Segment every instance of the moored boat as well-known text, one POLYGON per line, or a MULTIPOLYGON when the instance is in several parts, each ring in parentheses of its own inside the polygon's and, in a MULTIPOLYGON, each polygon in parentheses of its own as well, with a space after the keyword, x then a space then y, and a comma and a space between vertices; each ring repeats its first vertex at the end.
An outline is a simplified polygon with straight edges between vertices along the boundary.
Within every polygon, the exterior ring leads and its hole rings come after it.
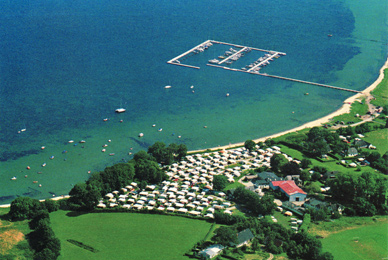
POLYGON ((122 113, 126 111, 126 109, 124 108, 118 108, 114 111, 117 113, 122 113))

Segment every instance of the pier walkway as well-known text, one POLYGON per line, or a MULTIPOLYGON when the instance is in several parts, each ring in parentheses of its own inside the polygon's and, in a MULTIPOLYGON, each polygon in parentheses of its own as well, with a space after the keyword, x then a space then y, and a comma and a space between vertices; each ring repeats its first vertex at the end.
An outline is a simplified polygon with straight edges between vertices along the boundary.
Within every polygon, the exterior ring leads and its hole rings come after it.
POLYGON ((275 78, 284 80, 293 81, 295 82, 307 84, 319 86, 329 88, 345 91, 356 93, 361 93, 363 92, 355 90, 339 87, 333 86, 325 84, 318 83, 301 80, 290 78, 274 75, 265 74, 259 73, 255 73, 263 76, 275 78))
POLYGON ((179 55, 168 61, 166 62, 173 65, 175 65, 182 66, 191 68, 200 69, 200 67, 190 65, 182 64, 181 64, 179 60, 180 58, 185 56, 190 53, 194 52, 197 50, 202 50, 203 52, 203 48, 206 48, 212 45, 212 41, 210 40, 208 40, 204 42, 183 53, 180 55, 179 55))
POLYGON ((268 62, 268 61, 273 59, 273 58, 279 54, 280 53, 276 52, 275 53, 265 59, 253 67, 248 70, 246 71, 248 72, 257 70, 255 69, 257 68, 268 62))
POLYGON ((246 47, 242 48, 242 49, 227 57, 218 63, 219 64, 221 64, 227 61, 228 60, 233 58, 234 57, 235 57, 244 51, 248 49, 248 47, 246 47))

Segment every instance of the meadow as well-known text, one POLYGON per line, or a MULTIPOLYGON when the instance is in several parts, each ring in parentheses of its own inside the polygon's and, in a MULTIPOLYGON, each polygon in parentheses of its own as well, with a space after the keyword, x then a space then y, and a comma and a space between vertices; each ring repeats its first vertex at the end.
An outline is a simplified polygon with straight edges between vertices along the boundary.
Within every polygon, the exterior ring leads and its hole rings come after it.
POLYGON ((342 231, 334 232, 322 240, 323 250, 331 252, 335 259, 350 259, 354 260, 375 259, 385 259, 388 255, 388 223, 386 218, 373 224, 366 224, 359 226, 347 227, 342 231))
POLYGON ((95 213, 73 216, 74 213, 63 211, 58 211, 50 214, 51 225, 56 235, 61 241, 62 250, 59 260, 72 259, 70 260, 83 259, 91 259, 95 260, 102 259, 173 259, 189 259, 183 255, 199 241, 205 237, 211 227, 211 223, 204 221, 172 216, 122 213, 95 213))

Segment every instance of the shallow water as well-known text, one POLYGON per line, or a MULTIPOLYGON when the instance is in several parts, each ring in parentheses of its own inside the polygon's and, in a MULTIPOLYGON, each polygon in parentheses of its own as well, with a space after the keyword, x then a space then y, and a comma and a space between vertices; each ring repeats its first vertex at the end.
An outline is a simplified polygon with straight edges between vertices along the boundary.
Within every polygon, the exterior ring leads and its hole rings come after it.
POLYGON ((201 64, 200 70, 171 66, 165 62, 209 38, 217 40, 284 52, 288 55, 275 60, 262 72, 360 90, 374 81, 387 56, 387 21, 385 1, 377 0, 372 4, 366 1, 305 1, 291 2, 282 0, 249 2, 245 1, 144 1, 140 2, 116 1, 27 1, 0 2, 0 203, 10 202, 15 196, 26 195, 38 198, 67 194, 73 185, 88 178, 88 171, 96 171, 120 161, 131 159, 130 152, 134 153, 157 141, 185 143, 190 150, 228 144, 261 137, 295 127, 336 110, 351 93, 204 66, 208 56, 222 55, 212 48, 193 58, 192 62, 201 64), (124 107, 128 110, 122 114, 115 114, 114 109, 124 107), (73 145, 82 139, 86 140, 85 144, 73 145), (101 152, 103 144, 108 144, 105 153, 101 152), (17 176, 17 181, 10 181, 11 176, 17 176), (171 85, 172 89, 164 89, 164 85, 171 85), (144 137, 138 138, 140 132, 144 132, 144 137), (23 127, 27 130, 18 134, 23 127), (76 141, 69 145, 68 140, 76 141))

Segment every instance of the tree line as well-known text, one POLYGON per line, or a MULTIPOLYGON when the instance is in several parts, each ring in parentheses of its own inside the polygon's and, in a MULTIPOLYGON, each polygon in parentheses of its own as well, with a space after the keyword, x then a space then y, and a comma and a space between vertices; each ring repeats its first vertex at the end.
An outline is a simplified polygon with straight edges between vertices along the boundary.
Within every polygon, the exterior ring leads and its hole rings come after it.
POLYGON ((98 203, 98 200, 106 194, 115 190, 118 190, 128 185, 132 182, 138 183, 139 188, 143 189, 150 184, 158 184, 167 179, 165 172, 162 167, 180 160, 186 156, 187 152, 187 147, 183 144, 171 144, 167 146, 162 142, 157 142, 148 148, 148 152, 140 151, 135 154, 132 160, 126 163, 119 163, 106 168, 100 172, 93 173, 85 183, 76 184, 69 193, 70 197, 68 201, 68 207, 73 210, 91 210, 95 208, 98 203))
POLYGON ((46 200, 40 203, 38 200, 27 197, 19 197, 12 201, 8 217, 12 220, 30 220, 29 226, 32 231, 26 236, 30 246, 34 251, 34 260, 56 260, 60 254, 61 245, 59 240, 55 235, 50 225, 49 213, 50 213, 59 209, 59 205, 57 202, 50 200, 46 200))

